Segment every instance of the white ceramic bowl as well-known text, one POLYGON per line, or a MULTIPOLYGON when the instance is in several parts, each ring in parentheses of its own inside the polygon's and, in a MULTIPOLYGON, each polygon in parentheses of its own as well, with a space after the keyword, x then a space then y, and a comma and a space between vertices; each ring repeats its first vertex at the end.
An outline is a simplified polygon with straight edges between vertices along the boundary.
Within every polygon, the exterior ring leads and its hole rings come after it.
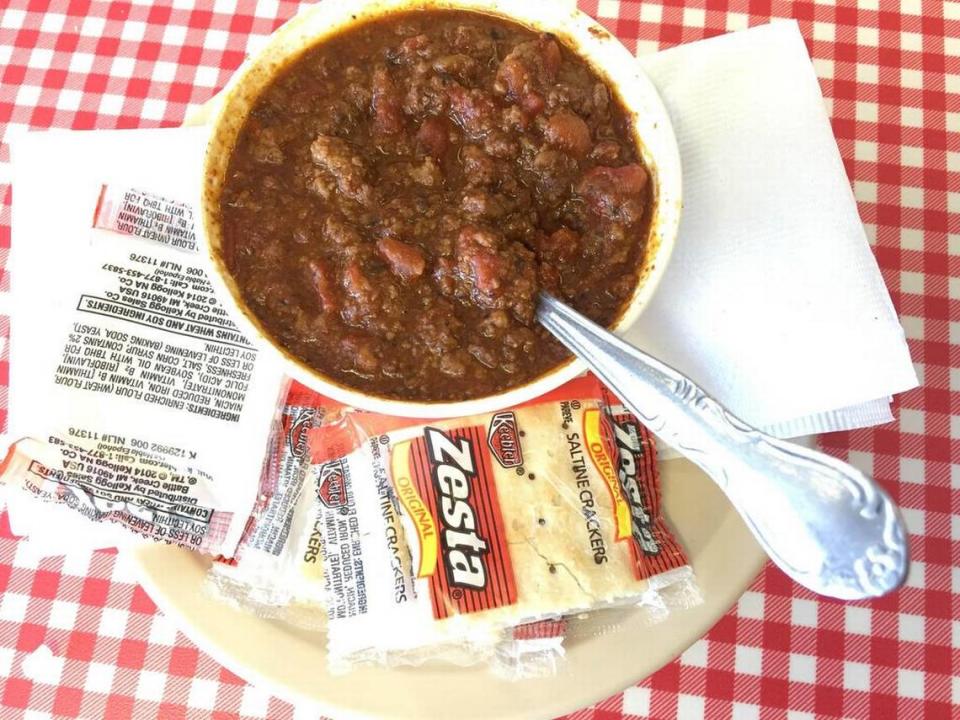
POLYGON ((612 326, 615 331, 623 331, 635 321, 657 286, 671 252, 678 228, 681 206, 681 172, 679 155, 670 120, 657 92, 632 55, 613 36, 586 15, 564 4, 541 0, 340 0, 312 5, 273 33, 260 50, 239 68, 223 93, 223 101, 215 116, 204 164, 205 175, 201 203, 206 251, 214 287, 240 328, 259 346, 282 357, 288 374, 311 388, 348 405, 392 415, 412 417, 454 417, 486 412, 530 400, 581 374, 585 368, 580 361, 572 359, 525 384, 494 395, 457 402, 418 402, 392 399, 367 393, 337 382, 305 364, 276 343, 245 304, 220 254, 219 200, 231 151, 251 106, 278 69, 316 43, 357 23, 394 12, 419 8, 473 10, 504 17, 540 31, 553 33, 566 45, 576 50, 615 88, 627 110, 632 114, 637 143, 652 177, 655 207, 647 241, 647 251, 637 288, 618 320, 612 326))

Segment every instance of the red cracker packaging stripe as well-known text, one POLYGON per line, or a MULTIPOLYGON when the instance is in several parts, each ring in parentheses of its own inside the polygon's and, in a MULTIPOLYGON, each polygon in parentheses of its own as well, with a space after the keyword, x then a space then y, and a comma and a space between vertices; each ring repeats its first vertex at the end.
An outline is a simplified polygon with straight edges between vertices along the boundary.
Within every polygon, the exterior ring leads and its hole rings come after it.
POLYGON ((632 551, 638 578, 645 579, 689 563, 685 552, 667 526, 662 511, 662 496, 659 478, 656 441, 650 432, 606 387, 601 385, 602 396, 609 413, 610 439, 615 446, 615 456, 619 458, 618 476, 622 490, 629 499, 632 517, 632 551))
MULTIPOLYGON (((427 427, 425 436, 417 438, 410 444, 406 472, 410 474, 420 498, 427 499, 429 512, 446 529, 444 546, 439 553, 442 563, 429 577, 434 617, 443 619, 451 615, 479 611, 513 604, 516 600, 516 587, 495 481, 492 476, 490 456, 485 444, 486 427, 474 426, 447 432, 427 427), (466 474, 474 474, 471 496, 460 499, 458 483, 466 483, 466 474), (451 548, 453 535, 462 544, 451 548)), ((393 479, 397 484, 400 470, 393 479)))
POLYGON ((161 243, 170 247, 190 252, 198 252, 198 247, 194 227, 193 211, 190 205, 165 198, 159 195, 134 188, 121 188, 103 184, 94 214, 93 227, 161 243))

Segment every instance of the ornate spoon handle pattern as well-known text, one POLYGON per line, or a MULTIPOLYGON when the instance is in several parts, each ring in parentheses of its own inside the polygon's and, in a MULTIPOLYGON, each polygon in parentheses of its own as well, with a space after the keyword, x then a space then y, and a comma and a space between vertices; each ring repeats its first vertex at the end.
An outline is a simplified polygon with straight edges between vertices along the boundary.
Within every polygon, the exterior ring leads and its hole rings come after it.
POLYGON ((701 468, 718 483, 772 560, 795 581, 820 594, 848 600, 880 596, 897 588, 904 582, 909 562, 904 530, 896 505, 873 480, 847 464, 813 450, 769 436, 739 420, 682 374, 614 336, 551 296, 541 296, 538 320, 591 368, 651 430, 701 468))

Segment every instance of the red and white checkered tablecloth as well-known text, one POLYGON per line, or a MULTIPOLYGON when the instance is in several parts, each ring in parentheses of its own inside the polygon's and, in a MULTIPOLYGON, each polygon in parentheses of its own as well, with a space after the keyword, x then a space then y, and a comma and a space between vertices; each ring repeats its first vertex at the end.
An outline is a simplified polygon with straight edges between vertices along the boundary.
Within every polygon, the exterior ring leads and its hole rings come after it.
MULTIPOLYGON (((664 718, 960 718, 960 2, 928 0, 836 0, 783 2, 772 0, 649 1, 587 0, 581 5, 639 54, 781 18, 799 19, 832 115, 833 126, 877 259, 903 322, 922 386, 897 399, 897 424, 872 429, 823 437, 824 448, 875 475, 904 509, 914 561, 906 587, 892 597, 869 603, 844 604, 814 597, 769 566, 731 612, 677 660, 633 688, 571 717, 611 720, 633 716, 664 718)), ((12 537, 4 515, 0 520, 0 717, 208 717, 281 718, 299 715, 293 707, 245 683, 198 650, 159 613, 115 554, 103 552, 37 561, 26 544, 12 537), (31 681, 30 663, 43 661, 43 682, 31 681), (34 652, 43 644, 52 654, 38 658, 34 652)), ((208 100, 238 66, 251 39, 267 34, 298 9, 298 2, 278 1, 1 0, 0 23, 0 268, 9 250, 11 189, 5 136, 10 127, 125 128, 180 124, 190 107, 208 100)), ((0 423, 5 424, 8 362, 0 357, 0 423)), ((3 272, 0 292, 10 285, 3 272)))

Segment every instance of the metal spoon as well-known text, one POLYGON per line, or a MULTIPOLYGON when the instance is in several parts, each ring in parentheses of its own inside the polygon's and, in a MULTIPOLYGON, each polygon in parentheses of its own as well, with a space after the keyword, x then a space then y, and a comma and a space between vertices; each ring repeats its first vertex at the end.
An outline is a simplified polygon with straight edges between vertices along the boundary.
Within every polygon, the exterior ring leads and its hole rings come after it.
POLYGON ((908 566, 908 554, 902 520, 894 503, 874 481, 850 465, 813 450, 771 437, 733 416, 685 376, 611 334, 550 295, 541 294, 537 320, 589 366, 652 431, 700 467, 720 486, 775 564, 798 583, 822 595, 851 600, 881 596, 898 588, 904 582, 908 566))

